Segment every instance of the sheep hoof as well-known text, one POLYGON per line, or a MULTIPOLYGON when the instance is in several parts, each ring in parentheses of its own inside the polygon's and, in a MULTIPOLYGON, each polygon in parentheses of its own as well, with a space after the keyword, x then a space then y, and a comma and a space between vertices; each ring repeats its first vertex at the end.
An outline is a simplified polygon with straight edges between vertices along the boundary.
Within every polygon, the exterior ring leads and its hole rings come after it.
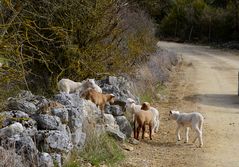
POLYGON ((178 140, 177 142, 176 140, 176 145, 179 145, 180 144, 180 140, 178 140))

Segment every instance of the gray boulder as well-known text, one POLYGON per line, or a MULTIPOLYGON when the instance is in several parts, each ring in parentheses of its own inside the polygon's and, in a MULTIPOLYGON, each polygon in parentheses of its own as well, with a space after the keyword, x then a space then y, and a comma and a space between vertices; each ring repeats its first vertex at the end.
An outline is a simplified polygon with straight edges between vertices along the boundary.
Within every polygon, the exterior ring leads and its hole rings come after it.
POLYGON ((101 124, 97 124, 95 127, 95 132, 98 136, 99 135, 106 133, 118 140, 120 141, 124 141, 126 139, 126 135, 122 133, 119 129, 118 125, 112 126, 108 124, 105 125, 101 124))
POLYGON ((95 118, 99 116, 100 115, 100 111, 99 110, 96 106, 95 104, 90 101, 84 100, 85 99, 80 99, 80 101, 78 103, 78 107, 73 107, 69 108, 68 106, 67 110, 68 109, 69 116, 69 120, 68 124, 71 130, 71 132, 74 132, 76 129, 81 128, 82 130, 82 125, 86 118, 95 118))
POLYGON ((115 138, 120 141, 124 141, 126 139, 126 135, 123 133, 117 128, 115 128, 111 126, 107 126, 106 125, 105 130, 107 133, 115 138))
POLYGON ((45 151, 50 153, 53 152, 60 152, 68 153, 71 149, 72 151, 73 146, 71 140, 71 139, 67 134, 62 131, 56 130, 46 131, 48 130, 44 130, 42 131, 38 131, 38 133, 36 137, 38 145, 39 148, 44 150, 45 151))
POLYGON ((82 128, 81 130, 80 128, 76 130, 71 134, 72 140, 73 145, 79 148, 82 148, 84 146, 86 138, 86 133, 82 132, 82 128))
POLYGON ((23 162, 29 164, 29 166, 34 165, 36 161, 37 157, 38 150, 37 149, 35 145, 35 144, 30 136, 22 135, 15 135, 14 137, 6 139, 8 140, 8 143, 11 143, 15 145, 15 151, 17 154, 22 156, 23 160, 23 162))
POLYGON ((0 155, 1 159, 0 164, 1 167, 24 167, 28 166, 28 164, 24 164, 23 162, 23 158, 19 155, 18 156, 15 152, 15 149, 14 148, 10 148, 6 149, 0 146, 0 155))
POLYGON ((19 110, 24 112, 28 114, 32 114, 36 112, 37 108, 35 104, 38 101, 34 98, 36 97, 29 91, 21 91, 23 92, 19 93, 17 97, 13 98, 12 97, 8 98, 8 103, 7 105, 9 110, 19 110))
POLYGON ((38 167, 54 167, 53 159, 52 159, 51 155, 45 152, 41 152, 43 153, 38 153, 38 167))
POLYGON ((7 106, 9 110, 19 110, 24 112, 28 114, 34 114, 37 110, 36 106, 31 102, 26 101, 25 99, 17 99, 11 98, 8 100, 8 104, 7 106))
POLYGON ((21 118, 29 118, 29 115, 26 113, 19 110, 15 110, 7 112, 12 116, 10 117, 21 118))
POLYGON ((105 108, 105 113, 112 114, 114 116, 120 116, 124 115, 124 114, 121 107, 118 105, 107 105, 106 110, 105 108))
POLYGON ((132 89, 133 85, 134 84, 126 79, 127 78, 122 77, 118 77, 110 76, 106 78, 106 79, 98 81, 97 82, 101 88, 102 88, 103 92, 115 94, 116 98, 115 104, 120 105, 122 109, 123 110, 124 110, 125 102, 127 98, 131 98, 136 100, 138 103, 138 99, 129 91, 132 89))
POLYGON ((66 106, 72 106, 77 107, 78 105, 79 100, 80 102, 80 98, 79 94, 75 93, 74 94, 70 94, 63 92, 58 93, 60 94, 55 95, 53 99, 58 102, 66 106))
POLYGON ((33 119, 37 121, 37 125, 38 129, 43 130, 57 130, 62 123, 61 122, 60 118, 56 116, 53 116, 45 114, 38 114, 40 115, 35 115, 34 114, 33 119))
POLYGON ((119 125, 120 131, 124 133, 127 137, 131 137, 132 132, 132 128, 130 124, 130 123, 125 116, 118 116, 116 117, 115 118, 118 125, 119 125))
POLYGON ((68 124, 72 132, 79 128, 82 129, 82 125, 84 121, 85 118, 83 114, 82 115, 82 110, 78 108, 68 108, 69 117, 69 121, 68 124))
POLYGON ((21 124, 17 122, 15 123, 10 125, 4 128, 0 129, 0 138, 12 137, 13 136, 17 134, 18 134, 22 133, 24 129, 22 125, 23 124, 21 124))
POLYGON ((53 108, 55 109, 51 109, 53 110, 51 111, 53 115, 58 116, 61 120, 61 122, 65 124, 68 123, 69 120, 68 111, 66 108, 53 108))

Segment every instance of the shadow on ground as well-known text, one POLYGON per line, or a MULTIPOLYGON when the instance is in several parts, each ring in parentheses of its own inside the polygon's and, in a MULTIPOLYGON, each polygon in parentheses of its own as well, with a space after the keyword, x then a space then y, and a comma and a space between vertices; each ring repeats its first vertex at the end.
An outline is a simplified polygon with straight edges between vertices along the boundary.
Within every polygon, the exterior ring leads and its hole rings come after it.
POLYGON ((206 105, 219 107, 228 108, 238 108, 239 110, 239 96, 232 94, 197 94, 193 95, 184 97, 184 100, 194 102, 200 103, 206 105))

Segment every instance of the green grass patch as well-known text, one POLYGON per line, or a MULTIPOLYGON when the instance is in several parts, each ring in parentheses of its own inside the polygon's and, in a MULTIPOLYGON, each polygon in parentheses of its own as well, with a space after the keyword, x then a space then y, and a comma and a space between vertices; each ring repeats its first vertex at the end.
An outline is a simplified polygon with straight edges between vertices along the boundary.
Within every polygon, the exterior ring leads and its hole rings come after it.
POLYGON ((85 146, 82 151, 76 150, 72 151, 71 154, 70 158, 64 163, 63 167, 80 167, 85 166, 85 164, 89 163, 93 166, 99 167, 101 164, 105 164, 109 166, 113 166, 118 162, 124 159, 124 155, 122 151, 118 145, 116 140, 106 134, 104 134, 97 136, 96 134, 92 133, 91 134, 87 136, 87 140, 85 146))
POLYGON ((0 130, 3 126, 3 123, 6 118, 6 115, 0 115, 0 130))
POLYGON ((165 85, 164 85, 160 83, 157 84, 157 85, 149 87, 150 88, 146 88, 142 93, 140 93, 139 97, 140 95, 140 100, 141 102, 145 102, 154 103, 154 102, 159 100, 158 97, 159 93, 162 97, 163 96, 168 94, 168 92, 165 85))
POLYGON ((145 91, 140 97, 140 101, 143 102, 147 102, 152 103, 154 101, 153 96, 153 92, 149 91, 151 92, 147 91, 145 91))
POLYGON ((111 137, 106 134, 103 134, 99 136, 95 135, 90 135, 90 137, 89 137, 85 147, 81 153, 81 155, 83 158, 85 160, 89 162, 93 165, 98 166, 103 163, 104 164, 110 165, 112 166, 117 162, 123 159, 124 157, 124 155, 122 151, 119 147, 116 141, 111 137))

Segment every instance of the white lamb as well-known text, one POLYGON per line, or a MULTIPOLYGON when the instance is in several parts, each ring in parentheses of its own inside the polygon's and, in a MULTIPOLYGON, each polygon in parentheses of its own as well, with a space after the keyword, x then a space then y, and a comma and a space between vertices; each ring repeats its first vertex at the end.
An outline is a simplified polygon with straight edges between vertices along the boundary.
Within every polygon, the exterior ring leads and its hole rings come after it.
POLYGON ((60 92, 71 93, 79 92, 81 94, 86 90, 89 88, 95 89, 98 92, 102 93, 102 89, 95 83, 94 79, 88 79, 81 82, 76 82, 69 79, 61 79, 58 83, 58 88, 60 92))
POLYGON ((132 121, 134 122, 135 113, 138 112, 142 111, 141 110, 141 105, 137 105, 135 101, 133 99, 129 98, 126 100, 126 112, 128 112, 132 113, 133 117, 133 120, 132 121))
MULTIPOLYGON (((142 105, 141 107, 141 105, 137 105, 135 101, 133 99, 129 98, 126 101, 126 112, 131 112, 133 115, 133 123, 134 121, 135 113, 138 112, 142 111, 141 110, 142 105)), ((150 107, 149 112, 150 110, 153 114, 153 127, 152 132, 157 133, 159 129, 159 122, 160 124, 159 117, 159 113, 157 109, 153 107, 150 107)), ((146 101, 145 103, 147 103, 146 101)))
POLYGON ((64 92, 69 94, 70 93, 74 93, 78 91, 80 91, 81 87, 82 87, 82 83, 80 82, 76 82, 69 79, 61 79, 58 83, 58 88, 60 92, 64 92))
POLYGON ((194 144, 198 138, 199 140, 199 147, 201 147, 203 146, 202 133, 203 122, 204 118, 203 117, 200 113, 196 112, 188 113, 181 113, 178 111, 171 110, 169 114, 169 115, 172 119, 176 120, 177 124, 176 134, 177 136, 177 141, 179 141, 181 140, 180 135, 180 128, 184 127, 185 129, 185 143, 189 142, 188 141, 188 138, 189 128, 191 128, 195 130, 197 134, 196 138, 193 141, 194 144))
POLYGON ((94 79, 89 79, 87 80, 93 84, 93 89, 100 93, 102 93, 102 89, 96 84, 94 79))

